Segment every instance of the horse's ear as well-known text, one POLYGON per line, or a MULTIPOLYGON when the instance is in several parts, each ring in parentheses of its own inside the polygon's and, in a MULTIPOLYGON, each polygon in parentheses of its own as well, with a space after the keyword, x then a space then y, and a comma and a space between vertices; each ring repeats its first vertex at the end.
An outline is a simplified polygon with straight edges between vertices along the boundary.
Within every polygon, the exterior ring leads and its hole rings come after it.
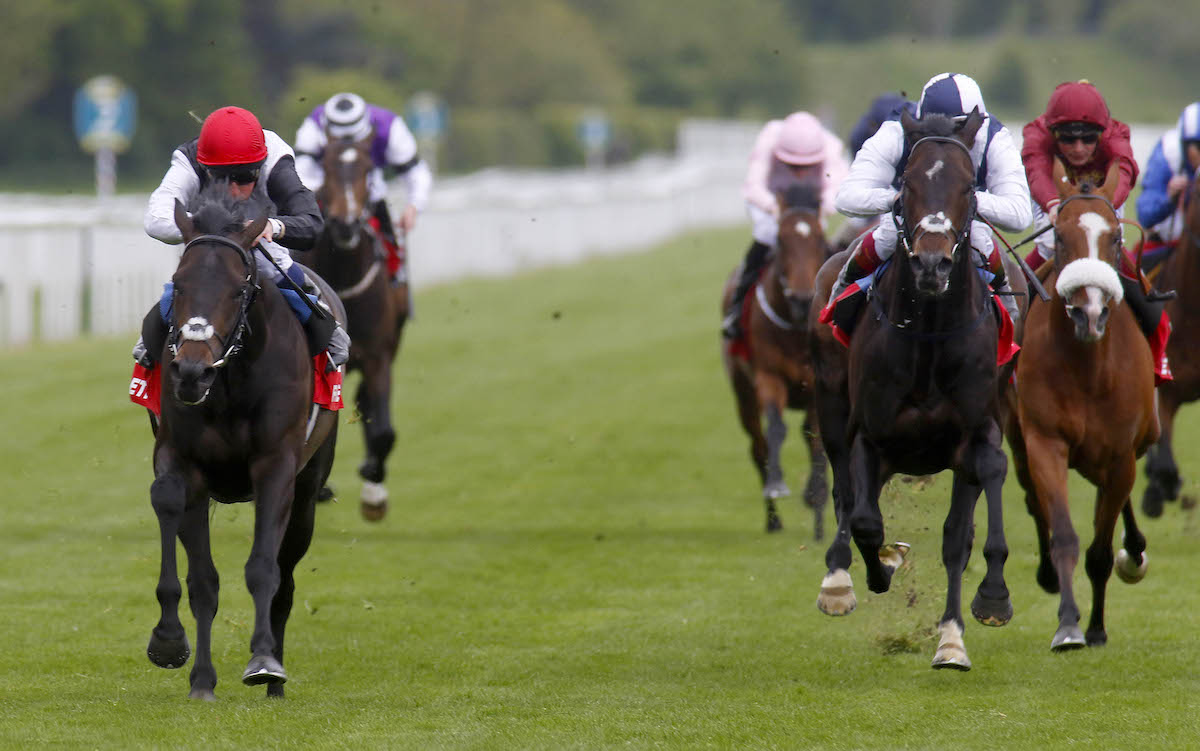
POLYGON ((181 202, 177 199, 174 200, 174 216, 175 222, 181 233, 185 243, 190 241, 196 234, 192 219, 181 202))
POLYGON ((261 235, 267 223, 268 219, 265 214, 256 219, 249 221, 238 236, 239 242, 242 247, 249 249, 257 238, 261 235))
POLYGON ((956 127, 956 132, 960 140, 970 149, 973 145, 978 131, 983 122, 984 118, 977 105, 963 122, 956 127))
POLYGON ((919 121, 911 114, 908 108, 902 108, 900 118, 900 122, 906 137, 917 127, 919 121))
POLYGON ((1098 192, 1113 203, 1114 198, 1120 178, 1120 159, 1114 159, 1110 165, 1103 183, 1098 192))
POLYGON ((1065 166, 1060 158, 1056 156, 1054 162, 1052 169, 1052 180, 1060 197, 1064 198, 1079 192, 1078 187, 1068 178, 1065 166))

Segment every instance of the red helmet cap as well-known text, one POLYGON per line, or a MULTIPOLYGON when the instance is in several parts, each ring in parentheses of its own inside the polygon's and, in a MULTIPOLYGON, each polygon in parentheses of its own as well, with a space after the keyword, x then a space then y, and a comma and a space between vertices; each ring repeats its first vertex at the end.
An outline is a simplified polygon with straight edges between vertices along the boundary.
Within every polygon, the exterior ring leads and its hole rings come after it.
POLYGON ((1045 115, 1048 126, 1052 128, 1065 123, 1087 123, 1101 129, 1107 128, 1110 122, 1109 110, 1103 96, 1089 81, 1083 80, 1059 84, 1051 94, 1045 115))
POLYGON ((240 107, 226 106, 211 113, 203 123, 198 141, 197 160, 205 166, 223 166, 259 164, 267 158, 267 149, 263 129, 254 114, 240 107))

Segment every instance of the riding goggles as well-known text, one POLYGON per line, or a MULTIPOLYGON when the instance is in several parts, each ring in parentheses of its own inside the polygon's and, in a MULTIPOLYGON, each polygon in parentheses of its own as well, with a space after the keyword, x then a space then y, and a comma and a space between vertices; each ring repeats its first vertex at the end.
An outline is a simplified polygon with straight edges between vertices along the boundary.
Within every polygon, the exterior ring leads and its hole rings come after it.
POLYGON ((1081 142, 1088 145, 1096 144, 1099 139, 1099 133, 1071 134, 1064 133, 1056 135, 1056 140, 1062 144, 1071 144, 1077 142, 1081 142))
POLYGON ((254 183, 258 180, 260 173, 260 169, 256 167, 235 166, 237 167, 210 167, 206 168, 210 178, 214 180, 224 180, 239 185, 246 185, 254 183))

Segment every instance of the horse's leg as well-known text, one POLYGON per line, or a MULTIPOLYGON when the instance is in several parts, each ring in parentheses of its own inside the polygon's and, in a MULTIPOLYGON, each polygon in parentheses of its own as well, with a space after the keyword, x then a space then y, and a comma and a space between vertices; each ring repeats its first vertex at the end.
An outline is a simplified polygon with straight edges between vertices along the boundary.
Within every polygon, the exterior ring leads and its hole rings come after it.
MULTIPOLYGON (((761 407, 752 379, 726 354, 726 367, 734 394, 740 423, 743 429, 750 439, 750 458, 760 478, 760 483, 765 487, 767 480, 767 458, 768 452, 767 441, 762 429, 761 407)), ((782 530, 782 524, 777 512, 774 500, 764 491, 763 495, 766 508, 766 531, 771 532, 782 530)))
POLYGON ((271 621, 272 605, 280 585, 279 556, 283 535, 289 523, 295 487, 298 458, 294 452, 282 450, 256 457, 250 466, 255 498, 255 518, 253 543, 245 567, 245 580, 254 603, 255 614, 250 646, 252 655, 242 679, 246 685, 286 682, 287 677, 282 664, 274 656, 276 646, 271 621))
POLYGON ((1041 516, 1047 520, 1050 531, 1049 544, 1049 556, 1056 575, 1060 593, 1059 624, 1051 645, 1052 650, 1058 651, 1082 647, 1086 642, 1078 624, 1080 616, 1073 593, 1072 579, 1079 552, 1079 541, 1071 523, 1067 487, 1067 448, 1064 442, 1026 432, 1026 444, 1030 475, 1035 488, 1041 516))
POLYGON ((1176 500, 1182 484, 1172 446, 1173 424, 1179 403, 1168 387, 1158 389, 1158 413, 1161 433, 1159 439, 1147 452, 1145 471, 1148 481, 1142 500, 1142 510, 1151 518, 1161 517, 1164 501, 1176 500))
POLYGON ((1058 580, 1050 560, 1049 549, 1049 532, 1048 521, 1042 512, 1028 468, 1028 463, 1023 434, 1015 414, 1010 411, 1007 433, 1008 441, 1018 482, 1023 490, 1027 511, 1033 519, 1038 540, 1039 564, 1036 578, 1040 586, 1047 592, 1053 594, 1058 592, 1058 580))
POLYGON ((967 481, 960 472, 955 471, 950 508, 944 523, 943 532, 942 560, 947 574, 947 590, 946 607, 939 624, 939 643, 932 662, 932 668, 951 668, 965 671, 971 669, 971 662, 967 654, 963 640, 964 624, 961 611, 962 578, 973 545, 973 513, 981 488, 967 481))
POLYGON ((825 614, 834 616, 847 615, 855 610, 857 602, 848 570, 852 561, 849 520, 853 501, 853 494, 849 460, 849 447, 846 441, 849 418, 849 401, 843 390, 845 379, 837 377, 839 371, 835 368, 833 373, 817 367, 813 408, 816 412, 819 436, 827 459, 832 469, 832 493, 836 530, 825 556, 827 572, 823 578, 817 600, 818 609, 825 614))
POLYGON ((217 679, 212 659, 211 646, 212 624, 218 609, 219 577, 211 556, 208 498, 201 496, 190 499, 179 535, 188 558, 187 582, 190 608, 197 625, 195 660, 190 675, 190 698, 213 701, 217 679))
POLYGON ((155 448, 155 465, 156 477, 150 488, 150 498, 160 527, 160 574, 156 589, 156 596, 160 606, 160 617, 152 632, 147 648, 147 655, 151 662, 160 667, 172 669, 182 667, 190 657, 191 652, 185 632, 178 615, 178 605, 182 592, 177 570, 176 539, 184 519, 188 496, 188 488, 183 472, 175 467, 174 452, 164 444, 155 448))
POLYGON ((1122 507, 1122 515, 1124 527, 1123 548, 1117 552, 1115 562, 1115 570, 1119 578, 1123 581, 1131 584, 1139 582, 1145 577, 1148 567, 1148 557, 1145 552, 1146 548, 1146 541, 1137 525, 1131 500, 1122 507))
POLYGON ((1013 612, 1011 599, 1004 577, 1004 567, 1008 554, 1003 524, 1003 505, 1002 490, 1007 470, 1007 460, 1000 446, 1002 440, 998 426, 989 426, 987 437, 976 443, 974 454, 975 465, 974 470, 985 493, 988 515, 987 536, 982 550, 988 568, 971 605, 972 614, 982 625, 1001 626, 1010 622, 1013 612))
POLYGON ((361 416, 366 447, 366 456, 359 468, 359 474, 364 480, 361 496, 361 514, 368 521, 379 521, 387 512, 388 492, 384 482, 386 471, 386 461, 394 445, 395 434, 391 421, 390 407, 391 361, 378 353, 364 358, 361 383, 356 395, 356 403, 361 416))
MULTIPOLYGON (((766 433, 766 460, 763 496, 767 511, 768 531, 775 531, 782 528, 775 505, 776 499, 790 496, 790 490, 784 480, 781 458, 782 446, 788 433, 784 417, 784 412, 787 402, 787 388, 782 379, 775 375, 759 371, 755 377, 756 401, 761 405, 766 415, 767 426, 766 433), (772 530, 772 518, 775 518, 776 526, 772 530)), ((761 420, 761 416, 756 416, 755 420, 761 420)))
POLYGON ((856 437, 850 452, 850 460, 853 490, 852 504, 849 516, 850 531, 863 559, 867 572, 867 586, 872 592, 881 593, 889 590, 892 575, 903 559, 903 550, 884 546, 884 525, 878 501, 882 486, 879 459, 874 449, 870 447, 862 435, 856 437))
POLYGON ((808 445, 810 457, 810 472, 804 495, 805 503, 814 511, 814 539, 820 541, 823 537, 824 528, 823 521, 823 513, 828 495, 828 489, 826 477, 826 458, 822 441, 818 433, 811 407, 806 410, 802 428, 808 445))
POLYGON ((1093 540, 1086 553, 1085 568, 1092 585, 1093 593, 1092 609, 1086 634, 1086 641, 1089 646, 1102 646, 1108 641, 1104 623, 1104 610, 1107 584, 1113 570, 1114 558, 1112 545, 1117 519, 1127 505, 1136 474, 1136 459, 1131 452, 1126 458, 1113 461, 1108 468, 1106 481, 1097 490, 1093 540))

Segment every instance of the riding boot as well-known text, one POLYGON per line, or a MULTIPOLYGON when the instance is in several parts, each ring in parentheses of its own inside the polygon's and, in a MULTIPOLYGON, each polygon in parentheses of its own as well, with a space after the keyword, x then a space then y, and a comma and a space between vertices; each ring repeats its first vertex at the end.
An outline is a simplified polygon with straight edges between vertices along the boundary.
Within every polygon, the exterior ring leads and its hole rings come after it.
POLYGON ((1123 290, 1124 300, 1129 306, 1150 345, 1154 362, 1156 386, 1172 378, 1166 352, 1167 343, 1171 330, 1169 318, 1165 311, 1166 302, 1173 294, 1152 294, 1153 299, 1145 293, 1141 279, 1132 279, 1123 273, 1118 275, 1123 290))
POLYGON ((992 287, 994 297, 1002 304, 1009 316, 1012 322, 1016 324, 1020 316, 1019 309, 1015 296, 1011 287, 1006 279, 1000 279, 998 284, 997 280, 993 280, 992 287))
POLYGON ((741 273, 729 305, 726 309, 722 322, 722 334, 727 339, 734 340, 740 338, 743 334, 740 323, 742 306, 746 295, 753 284, 757 279, 769 253, 770 247, 764 243, 754 240, 748 249, 742 263, 741 273))
POLYGON ((156 303, 143 319, 141 334, 133 349, 133 358, 146 369, 153 369, 164 349, 169 331, 169 327, 162 314, 160 305, 156 303))
POLYGON ((404 265, 400 262, 400 243, 395 231, 395 226, 391 220, 390 213, 386 200, 382 199, 373 204, 373 216, 378 220, 388 258, 388 268, 392 270, 392 282, 393 286, 406 282, 404 265))
POLYGON ((862 241, 844 264, 830 293, 827 303, 832 304, 851 284, 875 271, 883 263, 876 253, 874 233, 864 234, 862 241))

